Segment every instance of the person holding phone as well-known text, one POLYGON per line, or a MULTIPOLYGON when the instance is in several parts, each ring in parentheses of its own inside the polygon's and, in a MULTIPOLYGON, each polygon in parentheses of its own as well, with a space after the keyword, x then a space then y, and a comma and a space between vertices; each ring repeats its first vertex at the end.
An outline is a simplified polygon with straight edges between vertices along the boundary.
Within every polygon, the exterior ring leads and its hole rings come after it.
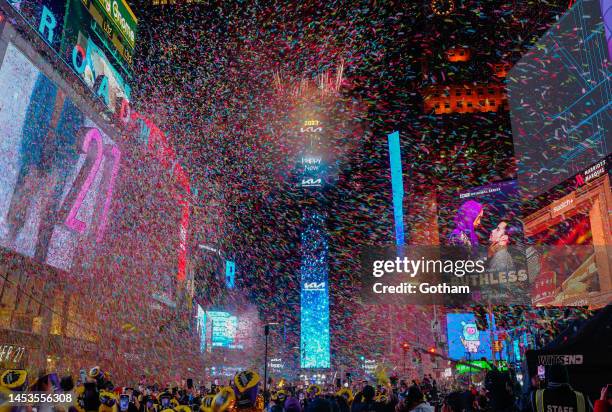
POLYGON ((531 408, 532 412, 547 412, 552 410, 557 411, 572 410, 578 412, 585 412, 592 411, 585 395, 578 391, 574 391, 570 385, 569 376, 566 365, 552 365, 546 368, 546 375, 547 385, 545 389, 539 389, 533 392, 531 396, 531 408))

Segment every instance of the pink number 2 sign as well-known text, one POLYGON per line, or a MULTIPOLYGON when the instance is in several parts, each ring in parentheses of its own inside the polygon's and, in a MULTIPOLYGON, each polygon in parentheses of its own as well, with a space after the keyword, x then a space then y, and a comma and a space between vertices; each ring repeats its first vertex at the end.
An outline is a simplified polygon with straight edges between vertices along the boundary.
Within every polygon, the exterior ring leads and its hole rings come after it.
MULTIPOLYGON (((69 211, 64 222, 67 227, 82 234, 86 229, 87 225, 77 217, 79 211, 90 189, 99 170, 104 157, 103 143, 101 134, 97 128, 90 128, 85 133, 80 150, 82 154, 86 154, 86 159, 79 174, 74 184, 76 186, 80 184, 80 188, 75 196, 68 195, 66 201, 73 201, 72 206, 69 211)), ((109 211, 113 188, 118 169, 121 152, 115 146, 109 152, 113 158, 113 166, 110 179, 108 179, 108 186, 104 206, 96 238, 97 242, 101 240, 106 225, 107 215, 109 211)))

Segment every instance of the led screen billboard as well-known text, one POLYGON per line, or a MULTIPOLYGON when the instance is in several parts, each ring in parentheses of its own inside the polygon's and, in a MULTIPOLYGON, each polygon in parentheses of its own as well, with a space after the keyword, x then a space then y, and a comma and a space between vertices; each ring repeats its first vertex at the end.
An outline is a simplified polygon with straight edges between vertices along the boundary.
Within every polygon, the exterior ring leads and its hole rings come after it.
POLYGON ((206 348, 206 317, 205 312, 201 306, 197 303, 196 326, 197 331, 200 339, 200 352, 205 352, 206 348))
POLYGON ((72 99, 35 66, 13 45, 9 43, 0 70, 0 136, 2 149, 0 159, 0 242, 2 246, 64 270, 70 270, 78 250, 95 254, 96 246, 104 237, 113 201, 116 178, 121 169, 122 150, 96 124, 83 113, 72 99))
POLYGON ((523 224, 521 220, 521 198, 516 180, 507 180, 482 186, 442 192, 438 196, 438 223, 442 242, 447 245, 460 248, 467 257, 484 259, 487 273, 469 274, 454 280, 464 282, 469 285, 479 287, 479 293, 490 302, 499 303, 510 300, 516 304, 529 304, 530 281, 525 262, 523 224))
POLYGON ((324 215, 313 210, 306 210, 303 214, 305 228, 301 235, 302 242, 301 247, 302 254, 301 261, 301 291, 300 295, 301 309, 300 317, 301 361, 301 368, 330 368, 329 290, 328 279, 328 246, 324 215))
MULTIPOLYGON (((493 358, 491 339, 496 334, 491 331, 492 322, 489 316, 489 329, 482 331, 477 328, 476 321, 476 316, 472 313, 449 313, 447 316, 447 331, 449 358, 453 360, 479 360, 483 359, 492 360, 493 358)), ((501 357, 507 360, 507 350, 505 342, 503 342, 501 357)), ((497 353, 494 358, 499 359, 500 355, 497 353)))
POLYGON ((534 276, 531 294, 533 304, 540 306, 581 306, 602 307, 612 301, 612 233, 611 229, 612 217, 609 212, 612 207, 611 175, 612 171, 612 154, 590 166, 566 181, 537 197, 530 203, 524 221, 526 239, 528 243, 527 252, 530 275, 534 276))
POLYGON ((209 331, 206 335, 208 339, 209 349, 211 350, 215 348, 227 348, 232 349, 236 348, 236 340, 238 325, 238 317, 223 311, 206 311, 206 330, 209 331))
POLYGON ((508 74, 507 79, 515 153, 518 163, 518 177, 525 196, 532 197, 548 190, 612 152, 612 95, 610 51, 609 47, 611 10, 609 1, 599 0, 578 0, 521 59, 508 74))

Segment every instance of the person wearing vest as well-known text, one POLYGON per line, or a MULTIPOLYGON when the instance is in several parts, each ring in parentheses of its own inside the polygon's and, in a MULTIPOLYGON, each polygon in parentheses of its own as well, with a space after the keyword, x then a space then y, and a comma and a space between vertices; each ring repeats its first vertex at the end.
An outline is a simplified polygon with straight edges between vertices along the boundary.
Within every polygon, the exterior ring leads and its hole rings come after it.
POLYGON ((553 365, 547 368, 547 387, 544 389, 539 389, 531 393, 531 400, 532 412, 589 412, 593 410, 589 408, 588 403, 584 395, 580 392, 573 390, 569 384, 569 376, 565 365, 553 365))

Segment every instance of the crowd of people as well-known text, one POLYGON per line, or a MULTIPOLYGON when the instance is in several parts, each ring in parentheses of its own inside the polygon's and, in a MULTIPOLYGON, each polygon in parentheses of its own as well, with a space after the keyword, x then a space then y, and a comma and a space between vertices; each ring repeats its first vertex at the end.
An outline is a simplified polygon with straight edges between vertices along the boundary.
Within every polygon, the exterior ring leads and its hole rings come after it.
POLYGON ((57 374, 48 374, 36 379, 33 384, 29 384, 27 371, 18 369, 6 370, 0 376, 0 412, 238 412, 477 412, 481 411, 504 412, 612 412, 612 390, 607 386, 602 389, 600 398, 593 403, 581 393, 573 390, 570 385, 567 370, 562 364, 549 367, 546 387, 534 377, 529 388, 522 388, 510 372, 503 372, 495 368, 488 372, 482 386, 471 385, 466 388, 440 388, 433 376, 426 376, 418 382, 390 378, 383 384, 372 385, 368 381, 344 382, 336 381, 336 385, 294 384, 282 380, 276 383, 268 380, 268 389, 262 390, 262 381, 257 372, 250 370, 239 372, 225 385, 197 385, 191 378, 181 384, 163 385, 148 382, 144 374, 136 387, 118 387, 113 384, 111 375, 94 366, 87 374, 83 370, 76 380, 70 376, 60 378, 57 374), (16 393, 58 393, 69 394, 65 402, 24 405, 12 402, 16 393))

